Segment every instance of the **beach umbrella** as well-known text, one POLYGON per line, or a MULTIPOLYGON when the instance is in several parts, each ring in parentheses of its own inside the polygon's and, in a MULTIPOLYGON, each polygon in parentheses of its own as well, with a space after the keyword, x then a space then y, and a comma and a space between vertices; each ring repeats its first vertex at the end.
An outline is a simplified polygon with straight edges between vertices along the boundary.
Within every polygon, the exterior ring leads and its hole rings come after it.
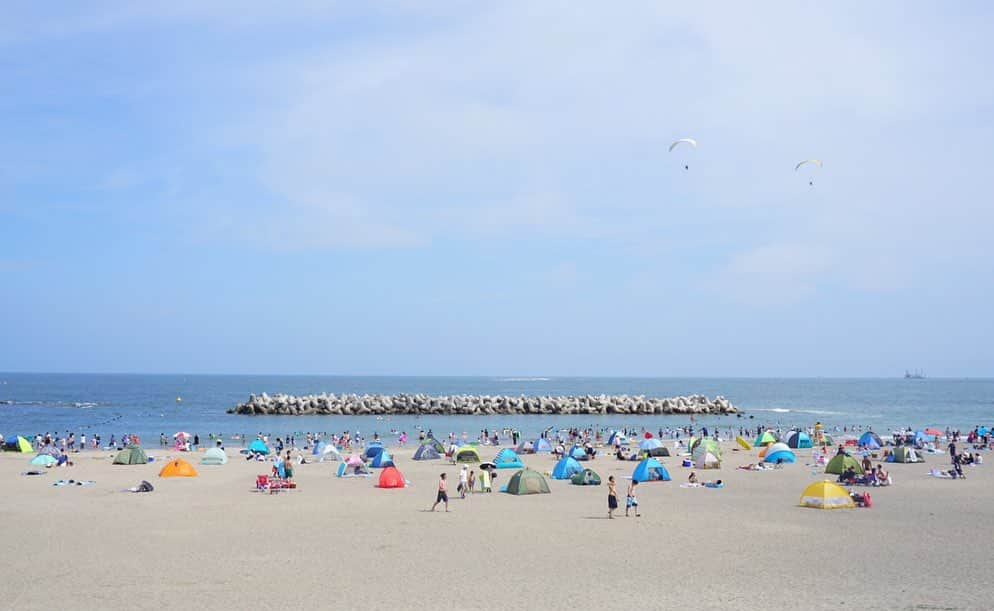
POLYGON ((659 439, 653 438, 646 438, 639 442, 639 448, 644 451, 649 451, 661 447, 663 444, 659 439))
POLYGON ((39 454, 33 458, 29 462, 29 464, 39 466, 51 467, 57 463, 57 460, 51 456, 47 454, 39 454))
POLYGON ((492 462, 483 462, 485 463, 481 463, 479 467, 480 469, 493 470, 497 468, 496 464, 492 462))
POLYGON ((927 429, 924 431, 926 434, 933 435, 939 437, 943 435, 944 434, 940 431, 935 429, 927 429))
POLYGON ((178 432, 173 435, 174 439, 182 438, 184 440, 192 437, 193 436, 189 433, 180 431, 182 432, 178 432))

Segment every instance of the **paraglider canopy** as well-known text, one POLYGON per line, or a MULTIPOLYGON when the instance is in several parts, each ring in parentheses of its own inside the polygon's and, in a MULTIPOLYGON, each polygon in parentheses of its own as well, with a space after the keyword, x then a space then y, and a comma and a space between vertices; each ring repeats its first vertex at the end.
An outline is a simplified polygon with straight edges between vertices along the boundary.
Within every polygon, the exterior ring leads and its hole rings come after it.
MULTIPOLYGON (((697 147, 697 141, 692 138, 682 138, 673 142, 669 147, 668 152, 672 152, 675 148, 682 144, 686 144, 695 148, 697 147)), ((685 165, 684 168, 685 170, 689 170, 689 165, 685 165)))
MULTIPOLYGON (((795 168, 795 173, 803 166, 807 164, 817 165, 819 169, 823 167, 822 161, 818 159, 809 159, 798 162, 795 168)), ((809 180, 809 186, 813 186, 813 180, 809 180)))

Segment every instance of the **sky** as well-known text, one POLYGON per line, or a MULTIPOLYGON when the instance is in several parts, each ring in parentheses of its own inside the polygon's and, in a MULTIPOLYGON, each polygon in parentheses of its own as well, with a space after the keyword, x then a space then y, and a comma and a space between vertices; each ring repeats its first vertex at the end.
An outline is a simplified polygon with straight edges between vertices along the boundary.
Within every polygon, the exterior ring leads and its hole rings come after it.
POLYGON ((934 376, 994 376, 994 189, 990 171, 994 124, 994 6, 986 2, 629 2, 619 7, 597 2, 274 3, 176 1, 170 2, 8 3, 0 35, 0 371, 344 374, 348 375, 897 376, 917 367, 934 376), (671 142, 687 136, 699 142, 667 152, 671 142))

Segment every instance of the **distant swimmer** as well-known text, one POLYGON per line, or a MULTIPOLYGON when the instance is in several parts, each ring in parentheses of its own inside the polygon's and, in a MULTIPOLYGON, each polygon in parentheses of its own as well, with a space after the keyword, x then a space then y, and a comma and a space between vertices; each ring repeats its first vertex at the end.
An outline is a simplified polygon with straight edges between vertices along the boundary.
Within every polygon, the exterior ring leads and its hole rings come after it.
POLYGON ((177 396, 175 401, 177 402, 175 403, 182 403, 183 399, 181 398, 183 397, 177 396))

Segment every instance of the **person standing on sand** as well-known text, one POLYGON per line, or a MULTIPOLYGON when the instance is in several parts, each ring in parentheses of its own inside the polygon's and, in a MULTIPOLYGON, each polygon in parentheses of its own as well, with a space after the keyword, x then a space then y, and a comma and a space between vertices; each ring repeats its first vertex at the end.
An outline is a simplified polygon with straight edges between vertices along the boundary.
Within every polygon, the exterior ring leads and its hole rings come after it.
POLYGON ((468 482, 468 467, 465 465, 463 465, 459 475, 459 479, 458 490, 460 493, 460 498, 465 499, 466 494, 466 490, 468 482))
POLYGON ((616 487, 615 479, 612 474, 608 479, 608 518, 613 520, 613 511, 617 509, 618 505, 616 487))
POLYGON ((626 496, 626 517, 628 517, 630 508, 634 507, 635 511, 635 517, 640 517, 640 514, 638 506, 638 500, 636 494, 636 489, 639 481, 633 479, 630 483, 626 496))
POLYGON ((445 511, 448 512, 447 482, 445 473, 441 473, 438 485, 437 496, 436 500, 431 509, 433 513, 439 503, 444 503, 445 511))

